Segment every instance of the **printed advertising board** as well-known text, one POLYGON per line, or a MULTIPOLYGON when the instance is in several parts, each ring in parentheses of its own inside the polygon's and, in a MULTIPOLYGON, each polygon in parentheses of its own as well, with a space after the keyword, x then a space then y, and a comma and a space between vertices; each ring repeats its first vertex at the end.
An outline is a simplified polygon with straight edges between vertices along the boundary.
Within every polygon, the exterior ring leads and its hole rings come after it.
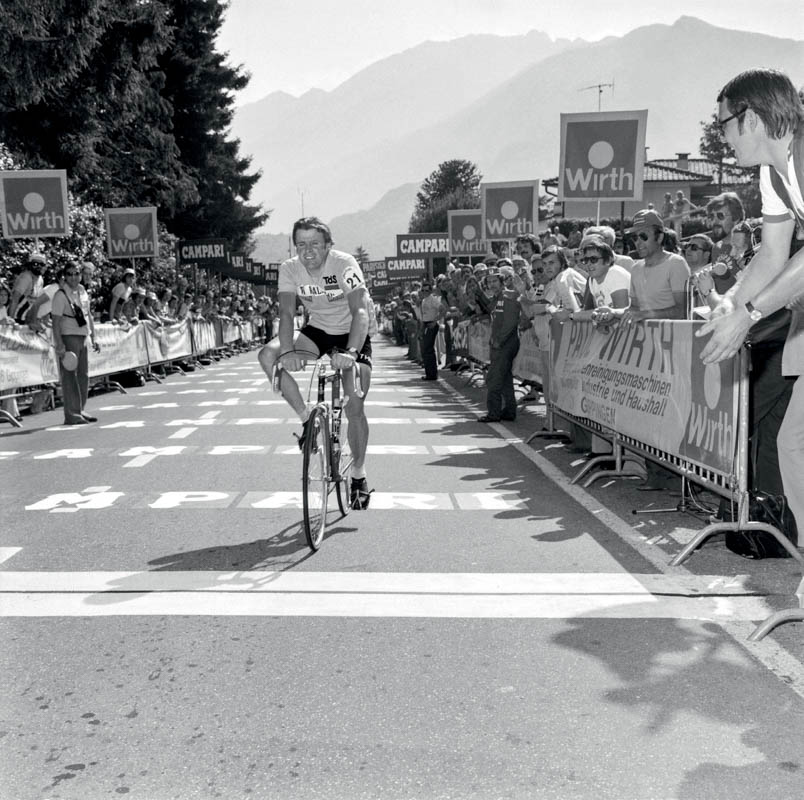
POLYGON ((206 238, 208 239, 182 240, 179 244, 179 251, 180 263, 185 266, 195 266, 211 270, 228 271, 229 263, 228 240, 219 238, 206 238))
POLYGON ((560 119, 561 133, 558 199, 563 200, 641 200, 643 196, 643 182, 647 110, 632 111, 562 114, 560 119))
POLYGON ((4 238, 39 238, 68 236, 70 232, 66 170, 20 170, 16 171, 0 171, 0 205, 2 209, 2 230, 4 238))
POLYGON ((108 259, 126 259, 136 257, 155 257, 158 253, 157 216, 155 207, 145 207, 141 208, 122 208, 104 209, 107 243, 108 259))
POLYGON ((481 210, 483 238, 490 240, 509 240, 525 234, 535 234, 538 228, 539 188, 539 180, 481 184, 481 210))
POLYGON ((427 271, 427 263, 425 258, 385 258, 385 266, 388 282, 393 283, 405 280, 418 279, 426 277, 427 271))
POLYGON ((448 210, 448 229, 449 255, 458 257, 485 256, 488 252, 488 243, 483 237, 482 214, 480 209, 448 210))
POLYGON ((449 246, 448 235, 444 233, 422 233, 418 234, 397 234, 397 255, 398 259, 421 258, 426 258, 440 256, 447 256, 449 252, 449 246))
POLYGON ((596 328, 589 322, 551 323, 553 369, 550 384, 551 399, 558 409, 592 420, 607 428, 726 475, 732 475, 735 454, 738 389, 737 360, 733 359, 712 365, 703 365, 700 355, 707 341, 693 336, 703 322, 657 320, 638 324, 613 326, 608 330, 596 328))

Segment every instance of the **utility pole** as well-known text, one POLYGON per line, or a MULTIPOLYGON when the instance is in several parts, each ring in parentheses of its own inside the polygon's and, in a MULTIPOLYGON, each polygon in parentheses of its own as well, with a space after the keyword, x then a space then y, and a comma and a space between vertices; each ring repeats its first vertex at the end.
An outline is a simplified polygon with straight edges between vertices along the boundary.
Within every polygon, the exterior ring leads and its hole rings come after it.
POLYGON ((614 86, 614 78, 611 83, 601 83, 581 88, 579 91, 585 91, 595 89, 598 91, 598 112, 602 111, 601 110, 603 88, 611 88, 613 94, 614 86))

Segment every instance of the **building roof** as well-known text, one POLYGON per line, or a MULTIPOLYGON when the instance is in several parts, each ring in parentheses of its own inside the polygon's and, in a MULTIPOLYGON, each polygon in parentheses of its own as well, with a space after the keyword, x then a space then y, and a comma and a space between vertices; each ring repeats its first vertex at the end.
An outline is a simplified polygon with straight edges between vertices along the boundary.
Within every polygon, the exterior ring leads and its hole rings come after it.
MULTIPOLYGON (((724 163, 722 167, 723 171, 723 183, 730 185, 743 185, 750 184, 753 179, 753 169, 724 163)), ((699 176, 708 178, 713 182, 717 182, 718 162, 703 158, 689 158, 686 170, 699 176)), ((677 168, 677 159, 654 159, 649 162, 652 166, 677 168)))
MULTIPOLYGON (((670 183, 676 182, 688 184, 692 183, 704 186, 708 184, 717 184, 718 163, 704 158, 688 158, 688 168, 684 169, 679 168, 676 157, 671 159, 653 159, 645 162, 643 182, 670 183)), ((750 184, 753 179, 753 170, 724 164, 723 169, 723 184, 729 186, 750 184)), ((544 187, 558 187, 558 177, 543 180, 544 187)))

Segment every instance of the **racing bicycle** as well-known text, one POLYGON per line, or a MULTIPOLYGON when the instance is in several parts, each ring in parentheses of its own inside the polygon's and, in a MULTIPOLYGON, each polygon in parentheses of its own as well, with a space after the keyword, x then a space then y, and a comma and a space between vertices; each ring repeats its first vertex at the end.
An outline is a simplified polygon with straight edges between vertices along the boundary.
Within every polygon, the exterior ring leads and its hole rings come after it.
MULTIPOLYGON (((349 398, 343 393, 343 370, 332 367, 329 357, 310 352, 310 360, 315 360, 306 400, 309 405, 313 387, 317 385, 317 400, 310 413, 299 442, 303 457, 302 476, 302 490, 304 530, 309 547, 316 552, 322 543, 326 526, 329 496, 334 490, 341 515, 346 516, 350 509, 352 455, 347 436, 348 422, 344 410, 349 398), (326 396, 327 384, 330 388, 330 400, 326 396)), ((351 367, 357 397, 363 397, 358 364, 351 367)), ((281 360, 276 360, 272 382, 275 392, 279 390, 278 384, 282 369, 281 360)), ((307 356, 303 351, 292 351, 297 355, 307 356)))

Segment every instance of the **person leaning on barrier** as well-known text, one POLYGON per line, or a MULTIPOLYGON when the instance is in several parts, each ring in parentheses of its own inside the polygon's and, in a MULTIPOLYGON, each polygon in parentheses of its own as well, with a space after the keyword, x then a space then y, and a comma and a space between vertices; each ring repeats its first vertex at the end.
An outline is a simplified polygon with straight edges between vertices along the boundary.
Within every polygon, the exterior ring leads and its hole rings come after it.
POLYGON ((519 331, 521 310, 519 300, 524 284, 514 273, 510 259, 499 259, 497 267, 489 271, 488 281, 491 294, 485 298, 491 317, 490 350, 489 366, 486 375, 487 401, 487 413, 479 418, 479 422, 490 423, 502 420, 511 421, 516 419, 517 405, 513 381, 513 363, 519 349, 519 331))
POLYGON ((724 139, 734 150, 739 166, 760 166, 760 187, 762 198, 762 244, 735 284, 712 312, 712 317, 696 335, 710 337, 702 352, 703 363, 712 364, 734 356, 755 324, 785 306, 793 310, 782 358, 782 373, 796 380, 778 437, 779 464, 786 497, 799 529, 804 530, 804 383, 801 377, 804 372, 804 249, 797 249, 794 235, 797 225, 804 226, 804 110, 799 93, 787 75, 775 70, 756 69, 741 73, 726 84, 718 95, 718 125, 724 139))
POLYGON ((630 307, 623 315, 623 322, 630 323, 651 319, 684 319, 686 315, 686 284, 691 272, 683 257, 663 249, 665 231, 663 222, 656 212, 643 209, 635 215, 632 227, 629 231, 635 239, 639 258, 632 269, 630 292, 630 307))
POLYGON ((590 320, 597 326, 604 326, 618 322, 629 305, 631 276, 628 270, 614 263, 614 253, 608 242, 597 236, 586 236, 580 245, 581 264, 587 272, 588 278, 582 309, 572 314, 572 320, 590 320))
POLYGON ((24 324, 26 315, 30 307, 42 291, 44 284, 42 275, 47 265, 47 259, 41 253, 30 253, 27 258, 24 267, 14 280, 11 293, 11 298, 8 309, 8 315, 21 324, 24 324))
POLYGON ((112 297, 109 309, 109 320, 113 322, 117 320, 121 314, 120 308, 131 296, 135 282, 136 274, 134 268, 126 268, 124 271, 120 281, 112 288, 112 297))

